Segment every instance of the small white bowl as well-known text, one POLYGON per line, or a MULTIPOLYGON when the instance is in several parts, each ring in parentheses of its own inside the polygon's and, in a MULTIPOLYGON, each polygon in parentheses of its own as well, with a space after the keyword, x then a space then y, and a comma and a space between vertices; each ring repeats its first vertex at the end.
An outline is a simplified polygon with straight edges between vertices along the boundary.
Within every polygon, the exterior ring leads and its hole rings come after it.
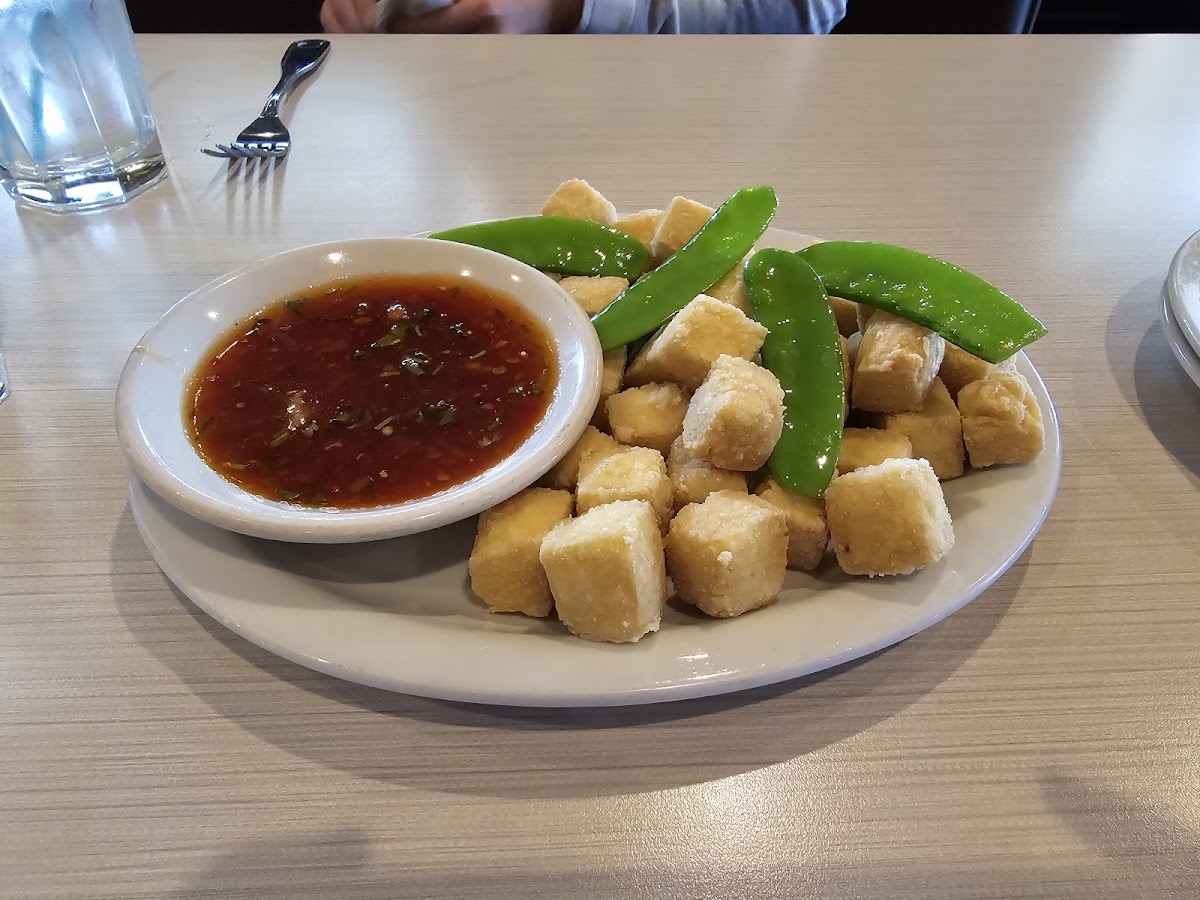
POLYGON ((228 530, 261 538, 308 543, 348 543, 395 537, 433 529, 475 515, 526 488, 552 467, 582 435, 598 400, 603 351, 584 311, 552 280, 531 267, 494 252, 466 245, 421 238, 378 238, 329 243, 287 251, 236 270, 196 290, 169 309, 135 346, 122 372, 116 394, 116 426, 121 445, 134 473, 158 495, 192 516, 228 530), (399 275, 443 274, 472 279, 513 298, 546 328, 558 357, 559 376, 545 415, 529 438, 506 458, 474 478, 428 497, 391 505, 359 509, 307 508, 266 499, 240 488, 214 471, 196 451, 185 428, 185 396, 195 368, 235 323, 292 294, 343 279, 386 274, 399 275))

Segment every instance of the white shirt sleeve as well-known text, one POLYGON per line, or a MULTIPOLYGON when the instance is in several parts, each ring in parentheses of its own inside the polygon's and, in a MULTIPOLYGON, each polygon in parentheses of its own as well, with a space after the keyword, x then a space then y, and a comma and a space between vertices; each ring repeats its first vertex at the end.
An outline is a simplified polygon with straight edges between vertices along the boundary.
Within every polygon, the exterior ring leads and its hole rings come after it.
POLYGON ((845 0, 586 0, 578 32, 594 34, 651 34, 674 33, 709 34, 796 33, 827 34, 845 14, 845 0))

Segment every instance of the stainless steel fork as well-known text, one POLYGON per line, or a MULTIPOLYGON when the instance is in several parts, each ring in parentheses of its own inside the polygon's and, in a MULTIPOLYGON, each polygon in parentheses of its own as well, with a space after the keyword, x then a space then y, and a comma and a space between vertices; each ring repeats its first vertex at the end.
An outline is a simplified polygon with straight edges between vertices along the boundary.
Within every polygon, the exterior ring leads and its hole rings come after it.
POLYGON ((282 75, 269 97, 259 117, 239 133, 231 145, 216 143, 216 149, 202 148, 202 152, 215 157, 236 159, 282 158, 290 150, 290 133, 279 118, 279 111, 291 90, 301 81, 317 69, 329 53, 330 41, 312 39, 294 42, 288 48, 281 61, 282 75))

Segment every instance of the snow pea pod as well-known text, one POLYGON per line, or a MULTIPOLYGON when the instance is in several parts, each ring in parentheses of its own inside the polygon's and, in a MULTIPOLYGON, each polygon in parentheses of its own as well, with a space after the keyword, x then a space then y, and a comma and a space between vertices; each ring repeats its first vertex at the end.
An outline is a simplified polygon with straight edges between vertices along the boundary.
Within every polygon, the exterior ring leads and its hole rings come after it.
POLYGON ((752 248, 769 224, 777 208, 777 197, 772 187, 761 186, 741 189, 731 196, 688 243, 654 270, 634 283, 605 308, 595 315, 592 320, 603 348, 607 350, 629 343, 655 330, 696 296, 709 288, 730 271, 752 248))
POLYGON ((953 344, 992 363, 1002 362, 1046 333, 1045 327, 1016 301, 976 275, 943 261, 902 247, 863 241, 833 241, 812 245, 797 254, 818 273, 828 293, 876 306, 936 331, 953 344))
POLYGON ((794 253, 766 248, 753 255, 745 266, 744 277, 754 318, 769 330, 761 349, 762 363, 775 375, 784 391, 784 429, 766 465, 774 478, 789 491, 820 498, 833 477, 840 449, 845 412, 845 386, 843 376, 841 342, 837 323, 823 285, 816 272, 794 253))
POLYGON ((550 216, 531 216, 477 223, 430 234, 431 238, 474 245, 495 251, 537 268, 567 275, 588 275, 620 276, 632 281, 642 271, 649 253, 641 242, 624 233, 588 220, 550 216))

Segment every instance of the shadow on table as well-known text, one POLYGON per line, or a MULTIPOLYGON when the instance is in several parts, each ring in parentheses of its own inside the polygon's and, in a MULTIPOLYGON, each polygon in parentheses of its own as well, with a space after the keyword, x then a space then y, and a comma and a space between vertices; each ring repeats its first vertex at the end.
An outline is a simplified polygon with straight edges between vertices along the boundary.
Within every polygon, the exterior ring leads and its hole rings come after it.
POLYGON ((1108 318, 1105 331, 1106 351, 1110 369, 1128 403, 1137 410, 1155 437, 1189 474, 1194 483, 1200 483, 1200 391, 1178 364, 1168 344, 1160 319, 1162 279, 1147 279, 1123 295, 1108 318))
MULTIPOLYGON (((131 634, 216 712, 270 744, 318 764, 355 775, 430 790, 505 797, 581 797, 634 793, 702 783, 787 761, 857 735, 895 715, 948 678, 992 632, 1018 592, 1030 559, 1028 551, 989 591, 940 624, 896 646, 856 662, 790 682, 717 697, 646 706, 587 710, 492 707, 427 700, 339 681, 277 657, 221 627, 173 589, 138 590, 137 575, 113 571, 112 588, 119 611, 131 634)), ((114 536, 113 559, 136 558, 141 539, 127 509, 114 536)))
MULTIPOLYGON (((1200 834, 1184 823, 1172 820, 1161 804, 1117 790, 1093 777, 1080 776, 1060 767, 1050 767, 1040 773, 1038 780, 1047 805, 1072 832, 1102 858, 1120 860, 1126 882, 1138 885, 1142 897, 1195 897, 1200 880, 1200 834)), ((1192 789, 1192 775, 1189 771, 1184 777, 1184 790, 1192 789)))

